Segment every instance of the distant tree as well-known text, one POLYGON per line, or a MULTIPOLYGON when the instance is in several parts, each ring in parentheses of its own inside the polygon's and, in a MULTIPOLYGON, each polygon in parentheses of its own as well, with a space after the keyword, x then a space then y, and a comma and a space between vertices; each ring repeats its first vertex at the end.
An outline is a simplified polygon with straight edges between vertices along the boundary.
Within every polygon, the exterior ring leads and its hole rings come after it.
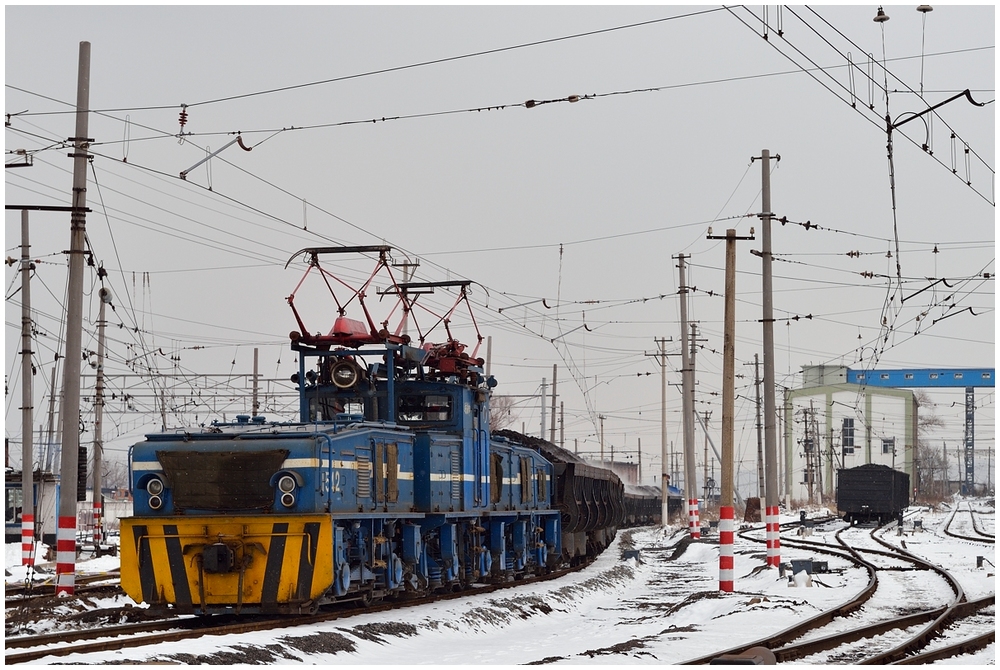
POLYGON ((943 497, 947 495, 947 464, 944 454, 930 441, 931 433, 946 426, 944 420, 934 412, 934 404, 925 391, 915 391, 915 398, 918 405, 918 424, 917 447, 915 457, 916 481, 913 486, 921 496, 943 497))
POLYGON ((514 399, 509 396, 504 396, 494 395, 490 401, 490 431, 493 432, 501 430, 512 424, 516 419, 512 412, 514 404, 514 399))
POLYGON ((127 464, 119 460, 106 460, 102 462, 102 488, 129 488, 128 471, 127 464))

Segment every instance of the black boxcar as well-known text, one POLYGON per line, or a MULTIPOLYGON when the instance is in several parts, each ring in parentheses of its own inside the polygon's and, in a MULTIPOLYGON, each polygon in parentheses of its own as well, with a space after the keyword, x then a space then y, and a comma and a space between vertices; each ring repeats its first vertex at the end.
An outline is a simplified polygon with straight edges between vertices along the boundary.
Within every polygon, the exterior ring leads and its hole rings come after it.
POLYGON ((899 517, 909 505, 909 475, 884 465, 874 464, 867 464, 858 467, 838 470, 837 487, 837 504, 838 510, 847 522, 875 522, 881 525, 899 517))

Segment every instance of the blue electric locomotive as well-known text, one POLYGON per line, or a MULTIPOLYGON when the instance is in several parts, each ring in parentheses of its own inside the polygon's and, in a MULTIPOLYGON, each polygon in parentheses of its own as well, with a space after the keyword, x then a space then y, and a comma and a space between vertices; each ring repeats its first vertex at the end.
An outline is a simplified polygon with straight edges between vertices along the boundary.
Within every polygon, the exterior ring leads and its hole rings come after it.
POLYGON ((550 570, 562 555, 560 513, 553 506, 554 466, 535 450, 489 434, 489 399, 496 380, 483 376, 483 362, 452 337, 448 324, 456 306, 467 301, 467 282, 391 285, 402 306, 403 324, 393 332, 375 325, 364 304, 365 291, 379 271, 391 271, 388 246, 308 249, 309 271, 319 268, 320 254, 354 252, 379 255, 375 273, 345 302, 338 302, 338 316, 328 334, 309 334, 295 308, 294 294, 287 299, 302 330, 291 334, 292 348, 298 355, 299 423, 275 423, 258 416, 237 416, 237 422, 152 435, 131 449, 130 460, 135 516, 121 521, 121 585, 134 600, 193 612, 307 612, 329 602, 352 600, 367 603, 375 599, 447 588, 462 588, 477 582, 510 580, 550 570), (443 286, 458 290, 459 299, 442 320, 449 334, 444 345, 431 344, 423 333, 417 347, 404 332, 418 295, 443 286), (346 318, 343 305, 356 299, 367 322, 346 318))

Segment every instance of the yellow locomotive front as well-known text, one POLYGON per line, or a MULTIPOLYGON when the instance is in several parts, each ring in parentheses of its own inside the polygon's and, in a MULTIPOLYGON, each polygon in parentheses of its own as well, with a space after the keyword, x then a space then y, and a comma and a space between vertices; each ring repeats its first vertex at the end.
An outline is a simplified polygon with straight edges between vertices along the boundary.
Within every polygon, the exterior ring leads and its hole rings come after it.
POLYGON ((135 600, 155 606, 170 606, 180 612, 210 612, 215 611, 297 613, 313 610, 334 581, 333 553, 319 548, 333 546, 330 517, 320 515, 264 516, 129 518, 121 521, 121 584, 124 591, 135 600))
POLYGON ((325 593, 333 588, 338 549, 330 517, 318 505, 316 492, 322 488, 319 445, 324 439, 297 431, 284 431, 241 417, 239 424, 180 435, 153 435, 133 447, 130 459, 135 516, 121 520, 121 585, 130 598, 156 606, 169 606, 178 611, 297 612, 313 610, 325 593))

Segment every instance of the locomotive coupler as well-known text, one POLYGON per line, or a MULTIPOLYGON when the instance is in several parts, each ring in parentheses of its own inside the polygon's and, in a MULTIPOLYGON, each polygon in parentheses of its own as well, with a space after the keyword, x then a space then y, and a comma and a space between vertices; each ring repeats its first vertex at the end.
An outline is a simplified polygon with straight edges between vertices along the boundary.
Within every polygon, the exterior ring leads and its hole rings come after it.
POLYGON ((206 546, 202 551, 202 564, 206 572, 214 574, 223 574, 233 571, 235 564, 235 554, 229 546, 221 542, 206 546))

